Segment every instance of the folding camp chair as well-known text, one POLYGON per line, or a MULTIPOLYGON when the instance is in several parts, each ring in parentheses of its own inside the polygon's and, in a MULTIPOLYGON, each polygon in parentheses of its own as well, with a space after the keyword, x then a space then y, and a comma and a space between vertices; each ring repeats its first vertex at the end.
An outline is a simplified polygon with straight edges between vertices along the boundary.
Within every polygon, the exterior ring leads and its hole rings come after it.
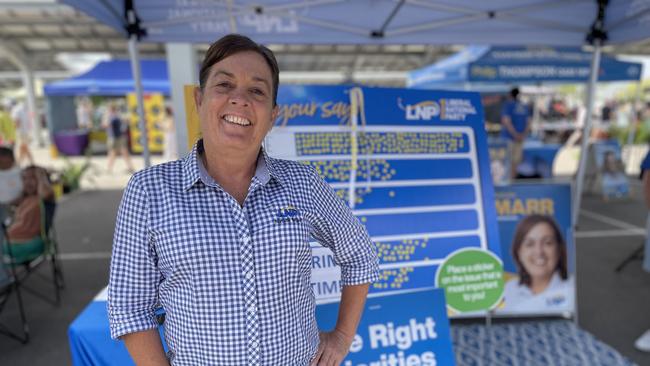
POLYGON ((42 200, 40 201, 41 223, 41 230, 40 239, 42 242, 42 250, 24 255, 19 256, 13 255, 11 262, 14 266, 20 268, 17 278, 24 290, 42 299, 55 305, 59 305, 60 301, 60 290, 64 288, 64 282, 62 269, 58 257, 58 245, 56 237, 56 231, 54 227, 54 218, 56 210, 56 203, 42 200), (52 282, 54 290, 54 300, 47 296, 24 285, 24 281, 33 274, 40 275, 36 271, 40 265, 46 262, 50 262, 52 271, 52 282))
MULTIPOLYGON (((18 280, 17 279, 16 269, 10 263, 12 255, 10 246, 0 245, 0 315, 1 315, 12 294, 15 293, 19 312, 19 318, 22 328, 22 334, 11 330, 9 326, 0 323, 0 333, 16 340, 24 344, 29 341, 29 329, 27 323, 18 280), (3 253, 3 247, 7 247, 7 252, 3 253)), ((1 223, 1 227, 5 240, 7 239, 5 226, 1 223)))

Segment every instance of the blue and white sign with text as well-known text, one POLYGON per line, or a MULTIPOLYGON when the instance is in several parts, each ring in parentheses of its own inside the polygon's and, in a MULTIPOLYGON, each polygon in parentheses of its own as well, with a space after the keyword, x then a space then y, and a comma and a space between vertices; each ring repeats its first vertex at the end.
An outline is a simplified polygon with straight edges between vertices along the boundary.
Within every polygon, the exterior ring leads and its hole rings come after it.
MULTIPOLYGON (((339 86, 291 86, 279 88, 280 115, 265 144, 270 155, 277 158, 298 160, 315 168, 334 189, 338 195, 352 206, 354 213, 366 227, 377 246, 380 259, 381 279, 371 286, 371 292, 399 291, 433 286, 436 269, 448 254, 461 248, 474 247, 491 251, 499 256, 499 242, 487 145, 479 93, 377 88, 354 88, 339 86)), ((314 242, 312 246, 313 258, 312 285, 318 302, 340 297, 339 271, 329 250, 314 242)))
MULTIPOLYGON (((392 296, 379 296, 368 298, 365 309, 350 350, 341 366, 374 366, 405 365, 433 366, 440 365, 451 366, 455 364, 450 335, 450 327, 446 312, 444 293, 443 289, 429 289, 392 296)), ((336 323, 338 311, 338 303, 317 305, 316 316, 320 329, 329 330, 333 329, 336 323)))

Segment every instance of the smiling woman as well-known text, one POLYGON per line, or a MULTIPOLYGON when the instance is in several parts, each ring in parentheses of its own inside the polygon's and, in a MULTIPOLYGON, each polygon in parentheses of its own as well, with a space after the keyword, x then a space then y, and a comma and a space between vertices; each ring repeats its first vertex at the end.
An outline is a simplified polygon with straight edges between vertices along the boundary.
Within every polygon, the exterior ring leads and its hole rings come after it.
POLYGON ((208 172, 229 193, 242 205, 249 187, 241 182, 249 182, 254 174, 257 158, 263 139, 272 127, 277 115, 278 109, 275 103, 275 86, 272 68, 260 53, 252 51, 244 51, 229 55, 219 60, 204 73, 202 68, 201 75, 207 75, 203 84, 195 89, 195 101, 198 111, 204 147, 203 161, 208 172), (236 167, 233 163, 247 163, 236 167))
POLYGON ((356 331, 370 283, 378 278, 378 258, 367 232, 349 208, 311 167, 297 162, 270 158, 261 145, 277 117, 278 65, 270 50, 241 35, 229 35, 215 42, 209 49, 201 66, 200 85, 193 91, 203 137, 186 158, 149 168, 135 174, 126 188, 118 214, 108 294, 109 314, 112 337, 123 339, 136 364, 206 365, 210 364, 245 365, 339 365, 349 350, 356 331), (319 332, 314 316, 315 301, 311 283, 311 238, 320 238, 321 244, 331 249, 341 270, 342 293, 338 320, 334 331, 319 332), (156 328, 155 309, 160 303, 165 311, 165 337, 169 351, 165 354, 156 328))

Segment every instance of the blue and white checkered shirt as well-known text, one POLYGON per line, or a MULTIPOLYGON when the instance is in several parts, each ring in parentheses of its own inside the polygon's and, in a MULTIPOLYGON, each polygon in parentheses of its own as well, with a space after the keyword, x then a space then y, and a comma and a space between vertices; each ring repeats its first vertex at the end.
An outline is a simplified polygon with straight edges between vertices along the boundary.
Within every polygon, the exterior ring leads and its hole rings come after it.
POLYGON ((165 336, 172 365, 308 365, 317 350, 319 338, 314 312, 315 300, 310 280, 312 256, 309 243, 311 236, 331 249, 341 269, 341 285, 367 284, 377 279, 378 267, 375 249, 366 231, 347 206, 319 176, 314 170, 300 163, 270 158, 262 151, 243 208, 207 174, 199 156, 203 147, 200 141, 185 159, 159 165, 134 174, 127 187, 119 209, 114 239, 108 295, 108 306, 111 334, 114 339, 126 334, 158 327, 154 310, 161 305, 166 312, 165 336))

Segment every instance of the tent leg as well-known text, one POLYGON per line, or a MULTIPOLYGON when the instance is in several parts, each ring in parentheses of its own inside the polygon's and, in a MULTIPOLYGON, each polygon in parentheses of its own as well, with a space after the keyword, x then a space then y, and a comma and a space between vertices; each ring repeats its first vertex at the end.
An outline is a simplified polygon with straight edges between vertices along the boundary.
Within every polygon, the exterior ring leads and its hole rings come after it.
POLYGON ((586 110, 586 118, 582 133, 582 139, 579 164, 576 179, 576 185, 572 217, 574 229, 577 227, 579 213, 584 182, 584 178, 587 158, 587 152, 592 124, 592 114, 594 102, 595 87, 597 80, 601 54, 601 44, 599 39, 594 42, 594 49, 592 58, 590 78, 587 91, 586 110))
POLYGON ((144 112, 144 103, 140 63, 137 41, 137 36, 134 34, 129 37, 129 52, 131 61, 132 71, 134 79, 137 102, 137 109, 141 133, 141 144, 143 148, 144 167, 146 168, 151 166, 148 140, 148 132, 144 112))
POLYGON ((26 92, 26 102, 28 119, 31 125, 31 130, 33 141, 40 147, 44 146, 43 140, 41 134, 41 123, 36 105, 36 101, 34 85, 34 73, 31 66, 27 66, 23 72, 23 81, 26 92))
MULTIPOLYGON (((531 125, 532 123, 532 127, 533 135, 543 141, 544 136, 542 135, 540 123, 540 113, 538 105, 539 101, 539 95, 535 94, 532 99, 533 115, 531 125)), ((537 86, 540 87, 542 83, 538 83, 537 86)), ((552 165, 551 168, 552 170, 552 165)))
MULTIPOLYGON (((580 210, 586 164, 588 156, 587 155, 592 124, 592 119, 595 89, 598 76, 598 71, 600 67, 601 47, 601 40, 597 39, 594 43, 594 49, 592 59, 590 77, 587 91, 586 110, 586 118, 582 133, 582 139, 579 164, 576 180, 576 185, 572 216, 573 233, 577 232, 578 217, 580 210)), ((577 289, 577 284, 574 288, 575 307, 574 312, 574 323, 577 325, 579 321, 577 289)), ((573 256, 575 273, 578 271, 577 245, 573 256)))

